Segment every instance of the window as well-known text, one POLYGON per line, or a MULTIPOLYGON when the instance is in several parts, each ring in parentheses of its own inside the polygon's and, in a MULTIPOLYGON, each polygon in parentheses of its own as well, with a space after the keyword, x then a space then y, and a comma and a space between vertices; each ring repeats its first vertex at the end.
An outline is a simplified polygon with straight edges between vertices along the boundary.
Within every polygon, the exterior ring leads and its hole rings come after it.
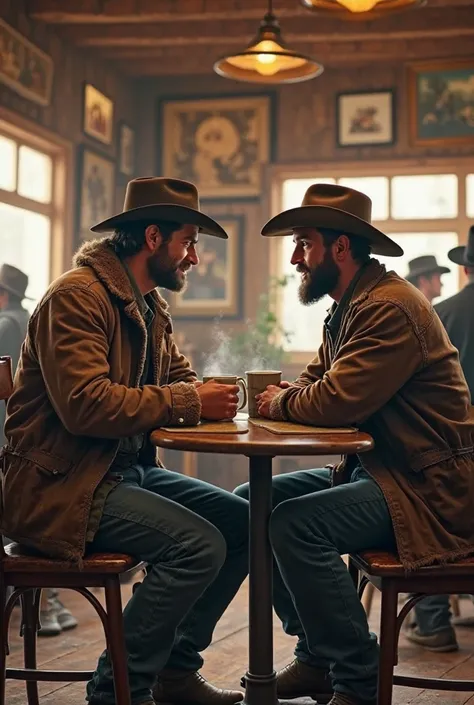
POLYGON ((23 305, 32 310, 45 291, 51 279, 63 270, 63 243, 53 239, 54 232, 59 232, 63 238, 66 230, 64 219, 64 203, 60 202, 65 190, 64 185, 59 177, 65 177, 65 151, 56 145, 34 135, 30 132, 23 132, 18 126, 0 120, 0 263, 9 263, 19 268, 29 276, 27 294, 33 301, 25 300, 23 305))
MULTIPOLYGON (((450 273, 442 276, 443 290, 441 299, 456 294, 461 283, 462 269, 449 261, 446 255, 450 249, 466 241, 470 218, 474 218, 474 173, 470 173, 467 162, 465 167, 451 164, 449 169, 445 165, 420 167, 415 164, 401 168, 394 164, 381 169, 379 165, 357 165, 337 166, 337 173, 333 164, 312 173, 306 167, 299 178, 296 174, 304 169, 291 169, 291 176, 287 167, 281 167, 278 176, 274 211, 285 210, 300 205, 306 190, 313 183, 338 183, 366 193, 372 200, 372 223, 402 246, 405 253, 403 257, 397 258, 376 257, 401 276, 406 276, 409 260, 424 254, 434 254, 440 264, 449 267, 450 273)), ((290 262, 294 246, 290 237, 272 239, 273 256, 273 274, 290 276, 289 284, 282 290, 280 312, 283 328, 292 335, 286 349, 294 353, 305 352, 305 359, 321 345, 323 322, 333 301, 328 297, 310 306, 303 306, 298 299, 299 276, 290 262)))

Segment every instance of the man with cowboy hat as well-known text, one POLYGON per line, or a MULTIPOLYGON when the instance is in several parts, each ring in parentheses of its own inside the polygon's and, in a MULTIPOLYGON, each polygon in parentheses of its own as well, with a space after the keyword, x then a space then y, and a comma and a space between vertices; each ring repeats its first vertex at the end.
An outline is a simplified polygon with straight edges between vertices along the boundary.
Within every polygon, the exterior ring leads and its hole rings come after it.
MULTIPOLYGON (((74 258, 74 268, 52 283, 32 317, 7 412, 4 470, 2 531, 13 539, 53 556, 79 564, 86 551, 130 554, 149 565, 148 573, 126 606, 124 620, 132 704, 232 705, 242 699, 241 692, 216 689, 198 674, 203 662, 200 654, 211 642, 214 626, 241 585, 248 569, 248 504, 244 500, 214 486, 158 467, 148 433, 159 426, 193 426, 203 419, 231 419, 237 411, 238 387, 209 382, 202 385, 176 345, 168 306, 155 287, 183 291, 188 270, 199 262, 196 248, 200 232, 225 240, 228 236, 219 224, 200 210, 197 187, 183 180, 155 177, 132 180, 127 187, 123 212, 92 227, 93 232, 113 234, 84 244, 74 258)), ((86 691, 89 704, 111 705, 115 702, 110 661, 106 650, 86 691)))
POLYGON ((423 293, 430 303, 436 298, 440 296, 442 291, 442 285, 441 276, 450 272, 449 268, 439 265, 434 255, 424 255, 411 260, 408 264, 409 270, 405 278, 423 293))
MULTIPOLYGON (((467 246, 458 246, 448 252, 448 258, 457 265, 463 267, 468 282, 460 292, 436 305, 435 308, 453 344, 459 352, 460 362, 471 394, 471 403, 474 403, 474 226, 470 227, 467 246)), ((451 614, 449 596, 445 595, 428 596, 415 606, 416 623, 406 635, 409 640, 431 650, 440 651, 452 651, 458 648, 455 632, 451 624, 451 614)), ((469 624, 473 621, 461 618, 454 623, 469 624)))
MULTIPOLYGON (((341 555, 368 549, 396 550, 406 570, 474 553, 472 509, 474 502, 474 419, 469 393, 457 356, 437 315, 421 293, 370 255, 401 256, 401 248, 371 224, 371 200, 364 194, 339 185, 314 184, 306 192, 302 206, 278 214, 263 227, 262 236, 293 236, 295 246, 291 261, 301 275, 299 298, 307 306, 328 294, 335 301, 324 324, 323 342, 314 359, 294 382, 270 387, 257 397, 259 414, 267 418, 327 427, 355 426, 374 437, 374 450, 359 457, 348 457, 330 473, 327 469, 303 471, 275 477, 273 488, 274 507, 269 530, 277 566, 274 585, 274 605, 287 633, 298 637, 294 661, 277 674, 277 693, 283 700, 307 695, 332 705, 376 705, 378 659, 377 636, 369 633, 366 615, 341 555)), ((246 497, 246 485, 236 492, 246 497)))

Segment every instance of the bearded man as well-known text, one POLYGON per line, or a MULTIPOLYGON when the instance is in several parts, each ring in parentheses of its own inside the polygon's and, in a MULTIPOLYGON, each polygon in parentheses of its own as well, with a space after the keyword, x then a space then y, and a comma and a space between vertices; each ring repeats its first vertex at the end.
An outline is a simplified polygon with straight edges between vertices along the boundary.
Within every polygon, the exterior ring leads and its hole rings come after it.
MULTIPOLYGON (((328 427, 355 426, 371 435, 376 443, 372 452, 349 458, 331 474, 327 469, 302 471, 273 478, 274 509, 270 521, 270 536, 276 561, 273 603, 287 633, 298 637, 294 661, 277 674, 277 693, 282 700, 309 695, 321 703, 336 705, 376 705, 378 658, 377 637, 369 632, 366 615, 341 555, 371 549, 396 550, 406 570, 440 561, 451 561, 474 553, 474 525, 471 518, 474 499, 474 416, 469 393, 456 351, 427 299, 407 282, 370 257, 371 253, 389 256, 403 255, 401 248, 371 224, 371 201, 363 194, 339 185, 313 185, 307 190, 302 206, 279 214, 262 229, 263 236, 293 235, 295 247, 291 262, 301 274, 300 299, 306 306, 328 295, 335 301, 324 324, 322 344, 315 358, 295 382, 270 387, 257 397, 259 414, 267 418, 328 427)), ((247 497, 246 485, 236 492, 247 497)))
MULTIPOLYGON (((215 625, 243 581, 247 571, 248 502, 218 488, 158 467, 148 434, 155 428, 168 425, 196 426, 200 419, 231 419, 237 411, 238 387, 200 382, 173 340, 171 316, 156 286, 179 292, 184 289, 188 268, 199 263, 196 248, 200 231, 219 238, 228 238, 221 226, 200 211, 197 189, 188 182, 165 178, 135 179, 128 184, 123 212, 91 228, 95 232, 114 231, 111 236, 84 244, 75 257, 75 267, 51 284, 32 316, 7 411, 6 435, 8 444, 3 450, 3 502, 2 531, 13 539, 51 555, 78 563, 86 551, 130 554, 150 566, 146 577, 125 608, 124 623, 132 704, 232 705, 242 699, 241 692, 220 690, 205 681, 198 672, 203 662, 199 653, 209 645, 215 625)), ((107 705, 115 703, 110 657, 105 651, 87 688, 87 701, 107 705)))

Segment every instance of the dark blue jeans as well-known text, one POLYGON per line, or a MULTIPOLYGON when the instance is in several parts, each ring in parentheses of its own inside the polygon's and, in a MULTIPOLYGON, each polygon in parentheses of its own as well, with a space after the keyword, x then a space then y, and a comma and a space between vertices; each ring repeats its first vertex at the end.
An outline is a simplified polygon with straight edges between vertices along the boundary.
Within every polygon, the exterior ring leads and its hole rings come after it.
MULTIPOLYGON (((151 691, 158 673, 165 668, 187 671, 199 670, 203 662, 200 653, 210 644, 215 625, 238 590, 248 571, 248 503, 243 499, 202 481, 160 468, 136 466, 123 472, 123 479, 107 498, 100 525, 91 549, 100 552, 119 552, 132 555, 149 564, 148 574, 126 606, 124 612, 124 625, 133 705, 138 705, 151 699, 151 691)), ((87 687, 88 700, 106 705, 115 703, 110 661, 106 650, 100 658, 96 672, 87 687)))
POLYGON ((416 623, 422 636, 429 636, 445 630, 451 627, 451 613, 449 595, 431 595, 420 601, 415 607, 415 613, 416 623))
MULTIPOLYGON (((376 636, 369 632, 366 615, 341 555, 366 549, 394 549, 395 541, 389 511, 381 491, 375 481, 359 467, 353 472, 351 483, 331 488, 329 470, 310 470, 276 476, 273 480, 274 509, 270 520, 270 537, 276 561, 274 580, 274 606, 286 633, 298 637, 295 653, 299 660, 330 671, 335 690, 366 700, 376 699, 378 651, 376 636)), ((237 495, 247 498, 248 484, 236 489, 237 495)))

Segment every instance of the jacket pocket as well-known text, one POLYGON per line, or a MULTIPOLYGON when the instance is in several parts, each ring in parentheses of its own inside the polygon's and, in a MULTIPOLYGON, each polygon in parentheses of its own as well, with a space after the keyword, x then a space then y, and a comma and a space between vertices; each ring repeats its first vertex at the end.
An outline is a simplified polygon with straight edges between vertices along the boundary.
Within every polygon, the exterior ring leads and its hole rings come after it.
POLYGON ((34 449, 27 451, 15 451, 6 449, 6 453, 27 461, 31 463, 46 473, 57 476, 67 475, 73 466, 73 462, 38 449, 34 449))
POLYGON ((452 458, 472 454, 474 449, 472 446, 454 449, 434 449, 426 451, 411 458, 409 464, 410 470, 416 473, 421 472, 430 467, 452 458))

